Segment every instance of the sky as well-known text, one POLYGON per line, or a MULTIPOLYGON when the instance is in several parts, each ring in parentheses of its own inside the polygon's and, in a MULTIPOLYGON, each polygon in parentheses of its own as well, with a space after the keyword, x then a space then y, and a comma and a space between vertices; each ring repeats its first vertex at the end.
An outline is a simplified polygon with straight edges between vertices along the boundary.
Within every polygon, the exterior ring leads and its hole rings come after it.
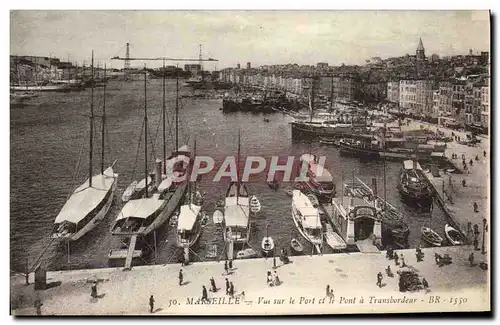
MULTIPOLYGON (((203 47, 203 58, 211 57, 219 60, 218 64, 211 62, 204 63, 204 68, 209 70, 233 67, 239 62, 243 68, 250 61, 253 67, 268 64, 296 63, 300 65, 327 62, 331 65, 350 64, 364 64, 365 60, 375 57, 384 58, 414 53, 421 37, 427 54, 451 55, 468 53, 469 48, 476 52, 489 50, 490 40, 489 12, 485 11, 58 11, 10 11, 10 55, 33 55, 57 57, 62 60, 88 64, 93 49, 95 61, 116 68, 123 68, 123 61, 109 60, 114 56, 125 57, 125 43, 130 42, 130 57, 151 57, 198 58, 200 43, 203 47)), ((162 61, 132 61, 131 66, 159 67, 162 61)), ((182 67, 186 62, 169 62, 182 67)))

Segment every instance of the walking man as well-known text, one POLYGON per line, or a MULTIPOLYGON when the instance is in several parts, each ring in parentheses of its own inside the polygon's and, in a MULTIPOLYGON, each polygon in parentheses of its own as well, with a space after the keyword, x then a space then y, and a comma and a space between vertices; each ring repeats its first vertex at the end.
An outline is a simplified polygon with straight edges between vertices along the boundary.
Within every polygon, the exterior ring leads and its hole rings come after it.
POLYGON ((478 206, 477 202, 474 202, 473 204, 474 212, 477 213, 478 211, 478 206))
POLYGON ((217 290, 216 284, 214 279, 213 277, 210 279, 211 287, 212 292, 216 292, 217 290))
POLYGON ((378 285, 380 289, 382 285, 382 280, 383 276, 381 272, 378 272, 377 277, 377 287, 378 285))
POLYGON ((394 259, 396 267, 398 264, 399 266, 399 258, 397 253, 394 253, 394 259))
POLYGON ((229 284, 228 278, 224 279, 226 280, 226 295, 229 295, 230 287, 230 282, 229 284))
POLYGON ((470 266, 474 266, 474 254, 472 251, 469 256, 469 258, 470 266))
POLYGON ((41 306, 44 304, 38 299, 36 299, 34 303, 34 306, 36 309, 37 316, 41 316, 42 315, 41 310, 41 306))
POLYGON ((230 297, 233 297, 234 295, 234 286, 232 282, 230 282, 230 291, 229 289, 230 293, 230 297))
POLYGON ((150 313, 153 313, 154 307, 154 303, 155 301, 153 295, 151 295, 149 299, 150 313))
POLYGON ((423 289, 424 288, 426 291, 428 288, 428 283, 424 277, 422 280, 423 289))
POLYGON ((180 269, 178 277, 179 281, 179 286, 182 286, 183 280, 183 276, 182 269, 180 269))
POLYGON ((208 301, 208 295, 206 287, 203 284, 202 295, 202 301, 208 301))
POLYGON ((228 263, 229 269, 231 272, 233 269, 233 260, 229 260, 229 265, 228 263))
POLYGON ((228 276, 228 262, 229 261, 225 260, 224 268, 226 276, 227 274, 228 276))
POLYGON ((326 288, 326 296, 330 296, 330 285, 327 285, 326 288))
POLYGON ((473 241, 474 249, 476 251, 478 251, 479 250, 478 245, 478 238, 476 235, 473 241))

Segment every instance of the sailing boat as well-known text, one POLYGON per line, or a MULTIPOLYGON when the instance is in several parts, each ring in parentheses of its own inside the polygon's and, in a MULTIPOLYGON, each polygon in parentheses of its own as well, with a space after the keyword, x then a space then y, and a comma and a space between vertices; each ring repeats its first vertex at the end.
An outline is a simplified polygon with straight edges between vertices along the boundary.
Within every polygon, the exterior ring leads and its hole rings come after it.
MULTIPOLYGON (((176 182, 177 177, 181 177, 187 175, 191 161, 190 154, 186 145, 178 149, 178 78, 177 80, 176 117, 176 150, 168 157, 166 162, 162 165, 161 160, 157 160, 154 180, 154 184, 150 192, 150 182, 145 182, 145 189, 142 198, 131 199, 123 206, 112 226, 111 231, 113 235, 123 235, 127 236, 138 235, 147 235, 168 221, 179 205, 186 192, 187 182, 184 181, 176 182), (173 166, 173 169, 167 171, 166 166, 173 166)), ((148 180, 151 176, 148 171, 147 132, 147 101, 146 90, 147 76, 145 72, 144 77, 144 91, 145 95, 144 112, 145 149, 144 180, 148 180)), ((166 153, 165 139, 166 135, 165 128, 165 99, 163 102, 163 123, 164 157, 166 153)))
MULTIPOLYGON (((105 217, 112 203, 117 182, 118 175, 113 172, 113 165, 104 170, 104 144, 105 122, 105 88, 104 91, 104 97, 102 127, 101 171, 99 175, 93 175, 93 154, 94 108, 93 104, 94 90, 92 86, 91 93, 90 113, 89 160, 89 178, 74 191, 64 205, 54 221, 54 227, 51 237, 69 240, 77 240, 90 231, 105 217)), ((93 51, 92 53, 92 79, 93 77, 93 51)))
POLYGON ((238 161, 236 166, 237 170, 237 182, 231 182, 226 193, 224 208, 223 232, 224 240, 226 241, 231 240, 236 243, 247 243, 250 237, 250 200, 246 185, 240 181, 239 174, 240 142, 240 135, 238 132, 238 161))
MULTIPOLYGON (((196 181, 188 185, 187 203, 181 206, 178 218, 176 232, 176 243, 178 247, 191 247, 198 241, 203 227, 202 227, 201 223, 203 215, 201 208, 203 203, 202 197, 199 191, 197 190, 196 181), (194 191, 190 190, 194 186, 194 191)), ((194 152, 194 159, 196 156, 196 143, 195 141, 194 152)))

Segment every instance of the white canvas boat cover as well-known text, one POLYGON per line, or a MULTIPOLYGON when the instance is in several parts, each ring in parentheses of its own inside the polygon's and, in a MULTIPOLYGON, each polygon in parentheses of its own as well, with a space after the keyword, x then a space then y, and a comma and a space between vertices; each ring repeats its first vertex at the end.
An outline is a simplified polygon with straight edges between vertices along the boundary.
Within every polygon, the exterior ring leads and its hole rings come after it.
POLYGON ((169 189, 172 184, 172 179, 171 177, 167 177, 159 184, 158 188, 158 192, 162 192, 169 189))
MULTIPOLYGON (((413 169, 414 160, 406 160, 402 163, 404 164, 404 168, 405 170, 409 170, 413 169)), ((423 170, 422 169, 419 163, 417 161, 416 164, 416 169, 421 170, 423 170)))
POLYGON ((159 195, 156 194, 149 198, 142 198, 128 201, 123 207, 116 219, 116 221, 127 218, 131 217, 136 218, 145 219, 157 211, 162 205, 165 201, 159 199, 159 195))
POLYGON ((293 190, 293 199, 292 203, 295 207, 300 213, 302 217, 302 223, 305 228, 321 228, 321 223, 319 214, 317 209, 313 207, 313 206, 309 198, 299 190, 293 190))
POLYGON ((226 226, 231 227, 248 227, 249 209, 249 199, 246 197, 238 197, 238 203, 236 203, 237 199, 236 197, 229 197, 231 198, 226 198, 226 202, 224 215, 225 221, 226 226))
POLYGON ((188 231, 192 230, 198 214, 200 212, 201 206, 195 205, 196 204, 191 204, 189 205, 185 205, 181 206, 180 211, 180 213, 178 219, 177 230, 183 230, 188 231))
MULTIPOLYGON (((146 182, 144 177, 136 186, 136 191, 138 191, 143 190, 146 186, 146 182)), ((151 185, 151 178, 149 175, 147 179, 149 185, 150 183, 151 185)))
POLYGON ((84 218, 102 202, 107 194, 111 189, 115 180, 115 176, 112 167, 108 167, 103 174, 96 175, 92 177, 92 187, 89 187, 89 181, 88 179, 74 191, 62 208, 55 220, 56 224, 66 221, 76 224, 84 218))

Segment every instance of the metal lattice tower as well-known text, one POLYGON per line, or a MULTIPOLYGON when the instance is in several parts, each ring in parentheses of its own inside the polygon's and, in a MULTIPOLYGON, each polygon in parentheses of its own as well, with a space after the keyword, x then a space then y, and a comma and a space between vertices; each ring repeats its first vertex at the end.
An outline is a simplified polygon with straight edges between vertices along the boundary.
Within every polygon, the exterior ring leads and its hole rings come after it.
POLYGON ((126 55, 124 63, 124 68, 125 70, 129 70, 130 68, 130 56, 129 43, 126 43, 126 55))

